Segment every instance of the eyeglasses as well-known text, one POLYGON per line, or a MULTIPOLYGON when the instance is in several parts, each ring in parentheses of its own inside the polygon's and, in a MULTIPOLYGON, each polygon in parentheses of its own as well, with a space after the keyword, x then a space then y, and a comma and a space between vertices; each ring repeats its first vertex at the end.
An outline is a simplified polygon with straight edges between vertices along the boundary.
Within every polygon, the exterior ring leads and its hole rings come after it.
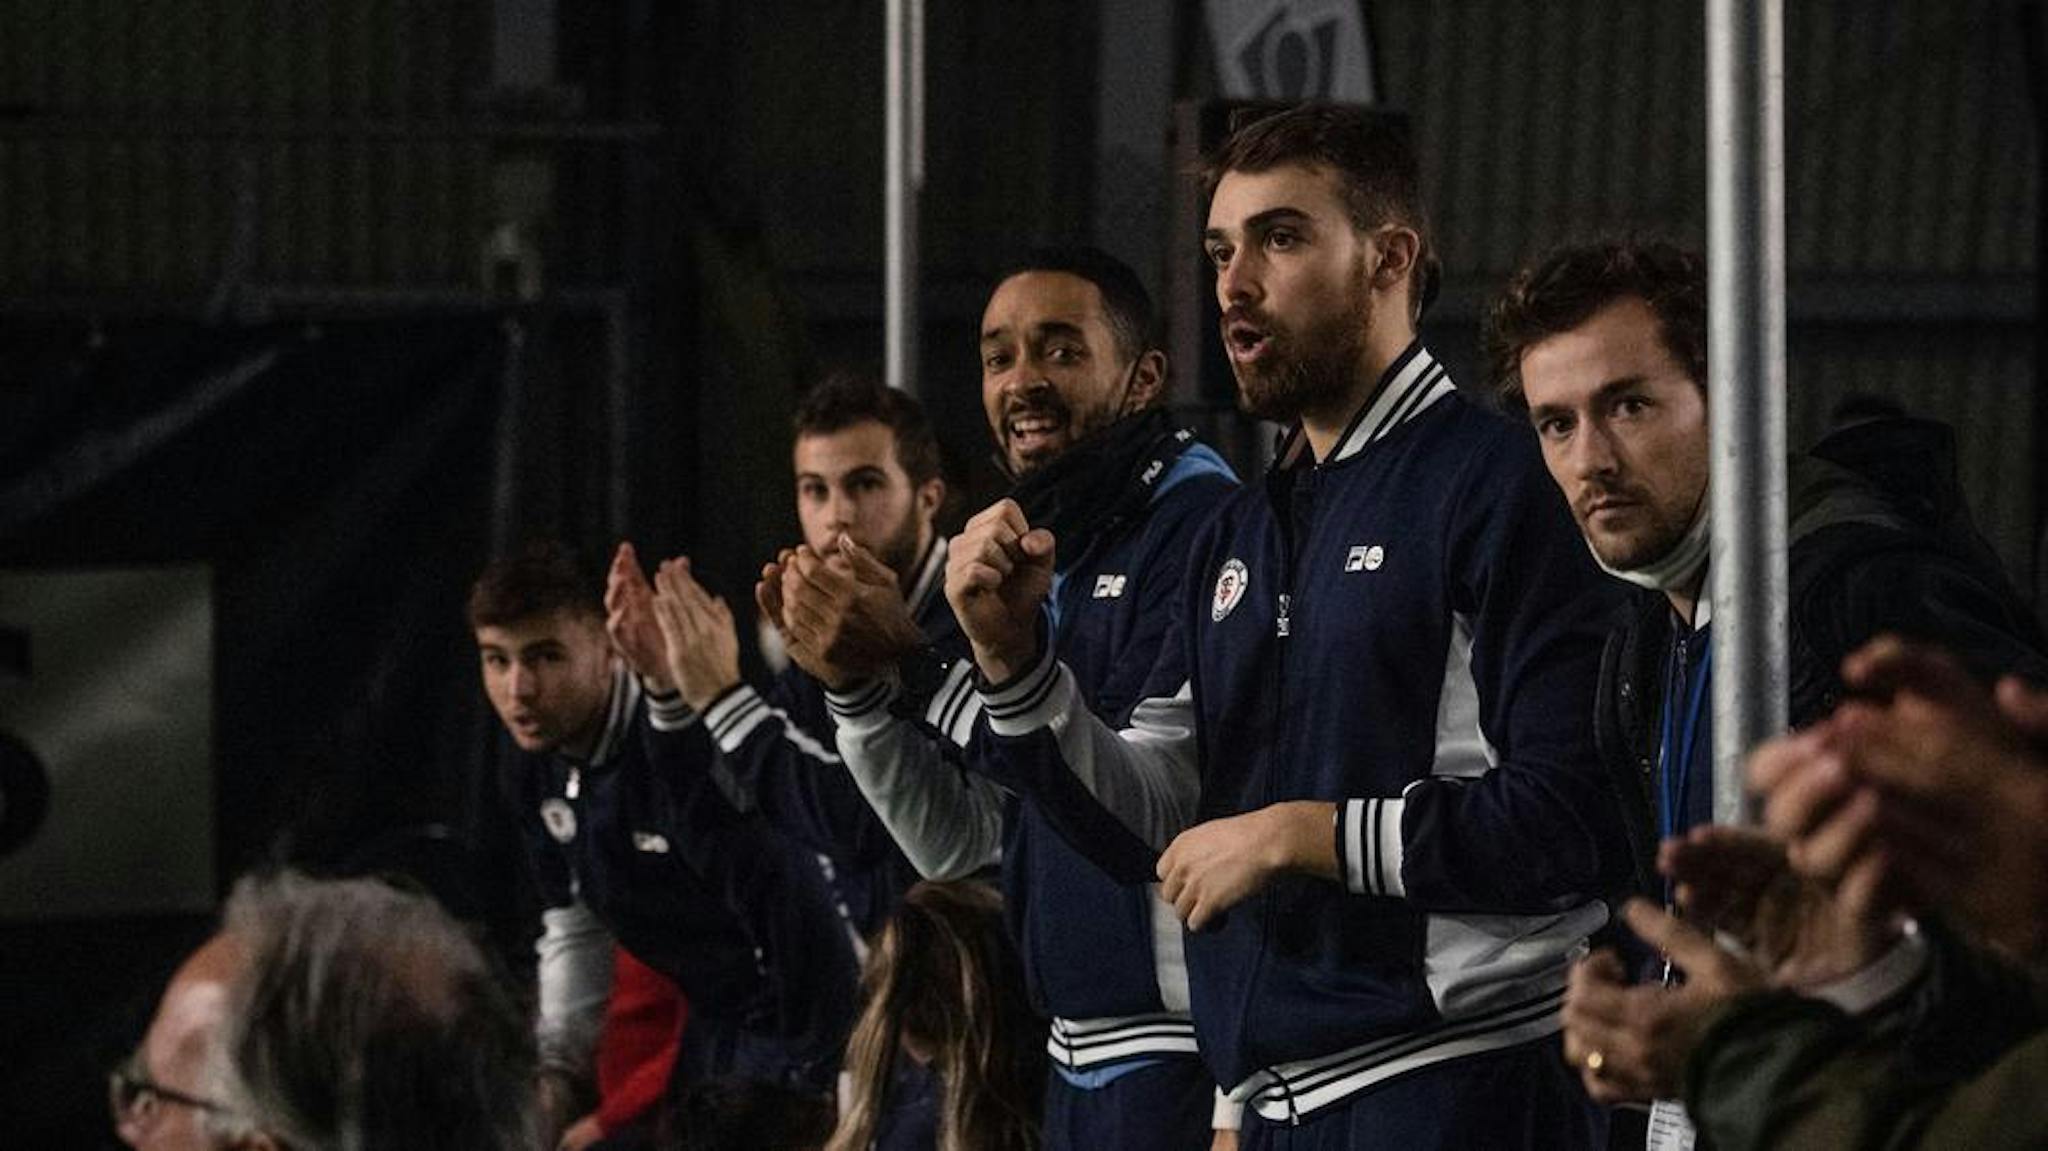
POLYGON ((221 1104, 162 1086, 151 1078, 138 1050, 109 1073, 109 1104, 114 1126, 121 1131, 143 1131, 153 1126, 165 1105, 179 1105, 212 1114, 231 1114, 230 1109, 221 1104))

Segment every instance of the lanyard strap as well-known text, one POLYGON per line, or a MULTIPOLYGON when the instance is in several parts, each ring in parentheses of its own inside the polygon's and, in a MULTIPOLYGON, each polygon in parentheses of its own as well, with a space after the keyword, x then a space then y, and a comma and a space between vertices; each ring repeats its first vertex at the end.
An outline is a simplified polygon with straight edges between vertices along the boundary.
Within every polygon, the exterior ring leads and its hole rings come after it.
POLYGON ((1701 639, 1700 666, 1691 678, 1683 725, 1677 732, 1679 742, 1673 743, 1676 703, 1675 692, 1679 671, 1678 644, 1674 643, 1669 656, 1660 726, 1659 779, 1661 793, 1659 806, 1661 838, 1668 839, 1679 833, 1685 812, 1685 801, 1690 782, 1698 724, 1704 706, 1706 685, 1710 677, 1712 660, 1711 633, 1701 639))

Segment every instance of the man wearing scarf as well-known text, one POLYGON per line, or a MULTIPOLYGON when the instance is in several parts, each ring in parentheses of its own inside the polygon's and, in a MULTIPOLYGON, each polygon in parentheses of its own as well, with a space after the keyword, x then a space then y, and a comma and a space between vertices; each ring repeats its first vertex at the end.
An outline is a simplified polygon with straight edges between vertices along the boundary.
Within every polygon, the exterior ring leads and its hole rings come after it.
MULTIPOLYGON (((1884 1019, 1925 965, 1920 940, 1790 877, 1781 848, 1758 833, 1711 826, 1713 780, 1705 273, 1700 256, 1666 243, 1616 243, 1565 247, 1519 273, 1492 311, 1487 334, 1495 384, 1504 407, 1526 415, 1596 561, 1607 573, 1640 589, 1605 647, 1595 726, 1603 761, 1627 813, 1637 895, 1681 909, 1747 942, 1776 983, 1884 1019), (1738 884, 1763 895, 1734 900, 1738 884)), ((1941 641, 1982 677, 2047 671, 2039 628, 1970 522, 1956 487, 1953 436, 1945 426, 1881 408, 1846 420, 1790 467, 1790 717, 1796 727, 1822 720, 1842 698, 1841 659, 1872 637, 1888 632, 1941 641)), ((1578 971, 1566 1009, 1567 1049, 1594 1097, 1610 1103, 1671 1096, 1684 1051, 1633 1059, 1631 1006, 1678 1010, 1679 998, 1657 995, 1673 972, 1636 955, 1648 987, 1628 988, 1629 963, 1602 954, 1578 971)), ((1676 1106, 1659 1102, 1650 1119, 1652 1145, 1686 1130, 1676 1106)))
POLYGON ((1044 626, 1038 610, 1072 541, 1009 500, 973 517, 949 553, 947 594, 972 645, 990 737, 976 767, 1055 811, 1089 810, 1062 797, 1082 789, 1151 849, 1144 858, 1111 857, 1107 834, 1078 840, 1114 874, 1155 875, 1183 921, 1193 1019, 1204 1063, 1244 1109, 1243 1146, 1307 1151, 1598 1146, 1605 1126, 1559 1058, 1558 1009, 1572 959, 1608 917, 1600 898, 1625 879, 1628 851, 1587 724, 1605 615, 1620 598, 1592 564, 1527 432, 1463 397, 1415 330, 1435 284, 1434 250, 1412 136, 1397 118, 1307 104, 1237 125, 1207 167, 1210 200, 1204 237, 1241 409, 1290 428, 1262 481, 1225 498, 1191 545, 1176 627, 1135 706, 1108 722, 1082 702, 1066 636, 1044 626))
MULTIPOLYGON (((1150 850, 1108 813, 1083 802, 1069 811, 1016 795, 960 770, 962 746, 986 738, 965 646, 956 640, 906 654, 876 639, 902 630, 878 621, 894 602, 878 579, 864 578, 861 557, 799 549, 765 573, 761 600, 788 638, 793 659, 831 686, 838 752, 901 847, 926 878, 951 879, 1000 866, 1007 913, 1036 1006, 1052 1018, 1043 1137, 1046 1148, 1178 1149, 1209 1144, 1213 1124, 1236 1125, 1212 1110, 1214 1084, 1196 1056, 1179 924, 1150 884, 1115 879, 1073 846, 1076 841, 1140 859, 1150 850)), ((1115 718, 1135 703, 1180 599, 1188 543, 1235 479, 1218 455, 1172 423, 1163 409, 1168 372, 1149 298, 1132 270, 1094 248, 1032 252, 999 280, 985 308, 980 339, 984 404, 1001 465, 1017 482, 1011 496, 1062 533, 1047 615, 1092 711, 1115 718)))

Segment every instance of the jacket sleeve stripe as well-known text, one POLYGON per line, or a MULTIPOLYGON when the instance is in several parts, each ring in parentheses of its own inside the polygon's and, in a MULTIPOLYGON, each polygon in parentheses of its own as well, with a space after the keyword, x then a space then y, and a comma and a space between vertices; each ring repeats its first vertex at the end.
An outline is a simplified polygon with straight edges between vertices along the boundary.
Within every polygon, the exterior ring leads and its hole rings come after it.
POLYGON ((957 662, 949 671, 941 689, 936 695, 926 714, 926 721, 936 729, 950 733, 958 719, 960 711, 973 696, 973 663, 964 659, 957 662))
POLYGON ((1355 894, 1368 894, 1366 863, 1363 834, 1365 799, 1348 799, 1338 807, 1336 821, 1337 852, 1346 890, 1355 894))
POLYGON ((771 721, 779 722, 779 732, 770 732, 770 738, 778 735, 805 757, 827 764, 842 762, 834 752, 802 729, 786 712, 771 705, 750 686, 742 684, 729 692, 706 710, 706 723, 719 749, 727 755, 738 755, 755 732, 771 721))
POLYGON ((842 691, 827 691, 827 707, 840 721, 871 718, 884 711, 894 697, 895 685, 887 679, 856 684, 842 691))
POLYGON ((680 695, 656 696, 649 694, 648 698, 648 718, 651 725, 656 731, 671 732, 685 730, 700 720, 700 716, 685 703, 680 695))
POLYGON ((706 709, 704 720, 714 735, 727 729, 745 712, 766 704, 750 685, 740 684, 723 694, 706 709))
POLYGON ((967 746, 973 736, 975 724, 981 715, 981 707, 978 695, 970 691, 964 697, 957 714, 945 732, 946 736, 954 743, 963 747, 967 746))
POLYGON ((774 714, 774 710, 750 688, 734 693, 735 701, 722 717, 707 716, 707 723, 714 738, 721 748, 729 752, 737 750, 751 732, 774 714))
POLYGON ((1009 685, 994 691, 983 689, 980 700, 994 730, 1002 735, 1022 735, 1048 725, 1063 709, 1045 707, 1059 681, 1060 664, 1048 647, 1041 655, 1039 662, 1009 685))
POLYGON ((1406 893, 1401 871, 1404 854, 1401 825, 1405 799, 1375 799, 1370 801, 1371 815, 1369 833, 1371 839, 1372 887, 1375 894, 1397 898, 1405 897, 1406 893))

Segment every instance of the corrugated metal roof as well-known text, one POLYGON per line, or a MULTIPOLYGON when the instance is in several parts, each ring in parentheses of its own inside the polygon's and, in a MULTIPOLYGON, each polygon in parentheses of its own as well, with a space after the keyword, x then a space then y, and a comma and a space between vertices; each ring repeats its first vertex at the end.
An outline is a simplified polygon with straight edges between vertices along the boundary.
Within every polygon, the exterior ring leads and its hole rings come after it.
MULTIPOLYGON (((1558 237, 1645 229, 1697 240, 1704 236, 1704 30, 1701 4, 1495 0, 1389 3, 1372 4, 1388 100, 1413 112, 1427 146, 1425 170, 1450 275, 1491 279, 1558 237)), ((1787 267, 1791 275, 1857 273, 1929 276, 2023 276, 2035 262, 2036 139, 2022 48, 2025 32, 2016 7, 1993 0, 1879 3, 1840 0, 1786 4, 1787 267)))
POLYGON ((0 199, 0 291, 16 294, 140 290, 171 296, 208 286, 237 250, 236 214, 246 201, 261 233, 244 246, 258 278, 291 283, 413 284, 475 281, 478 224, 488 193, 487 149, 479 142, 429 128, 455 115, 488 83, 489 39, 476 4, 411 4, 396 0, 318 0, 286 6, 243 0, 159 0, 146 4, 19 0, 0 7, 0 199))

